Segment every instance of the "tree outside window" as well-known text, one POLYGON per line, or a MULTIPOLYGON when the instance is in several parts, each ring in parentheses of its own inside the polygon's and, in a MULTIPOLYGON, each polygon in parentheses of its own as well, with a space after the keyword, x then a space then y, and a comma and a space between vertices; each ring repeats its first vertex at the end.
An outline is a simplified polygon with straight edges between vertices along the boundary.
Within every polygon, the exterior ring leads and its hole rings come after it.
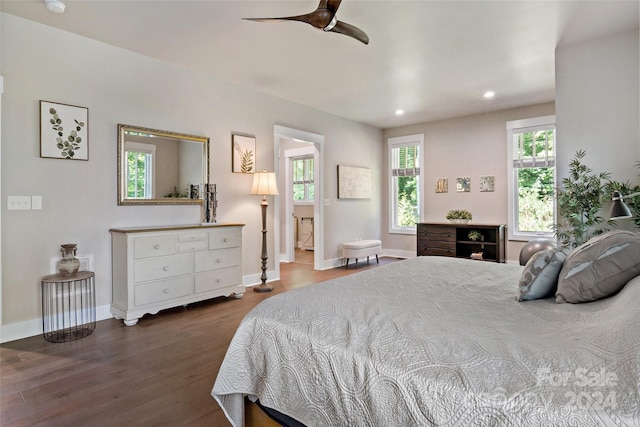
POLYGON ((415 233, 416 224, 420 219, 420 195, 421 151, 423 140, 423 135, 413 135, 413 136, 394 138, 389 138, 390 182, 390 218, 390 231, 398 233, 415 233))

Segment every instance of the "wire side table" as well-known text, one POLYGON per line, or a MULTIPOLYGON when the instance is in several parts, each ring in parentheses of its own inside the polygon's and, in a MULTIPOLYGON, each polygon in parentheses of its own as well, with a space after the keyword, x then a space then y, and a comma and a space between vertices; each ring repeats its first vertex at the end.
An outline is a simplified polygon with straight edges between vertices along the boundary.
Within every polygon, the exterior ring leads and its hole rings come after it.
POLYGON ((49 275, 42 278, 42 305, 43 333, 44 339, 50 342, 58 343, 80 339, 91 334, 95 329, 96 324, 95 281, 95 273, 88 271, 80 271, 67 277, 60 274, 49 275))

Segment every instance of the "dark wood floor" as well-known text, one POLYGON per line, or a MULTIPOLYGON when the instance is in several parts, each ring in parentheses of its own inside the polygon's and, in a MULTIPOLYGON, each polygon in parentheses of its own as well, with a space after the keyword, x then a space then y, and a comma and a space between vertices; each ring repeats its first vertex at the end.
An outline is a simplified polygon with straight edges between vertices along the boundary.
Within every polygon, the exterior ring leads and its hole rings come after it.
MULTIPOLYGON (((312 252, 300 252, 295 263, 281 265, 281 280, 273 283, 276 291, 265 294, 248 291, 242 299, 220 298, 145 316, 134 327, 125 327, 121 321, 110 319, 98 322, 94 334, 76 341, 56 344, 46 342, 40 335, 0 345, 0 423, 1 427, 18 426, 120 426, 230 426, 220 408, 210 394, 218 370, 230 341, 242 317, 261 300, 285 291, 376 267, 375 260, 368 266, 361 264, 359 270, 339 268, 323 271, 312 271, 312 252)), ((380 265, 397 260, 392 258, 380 258, 380 265)))

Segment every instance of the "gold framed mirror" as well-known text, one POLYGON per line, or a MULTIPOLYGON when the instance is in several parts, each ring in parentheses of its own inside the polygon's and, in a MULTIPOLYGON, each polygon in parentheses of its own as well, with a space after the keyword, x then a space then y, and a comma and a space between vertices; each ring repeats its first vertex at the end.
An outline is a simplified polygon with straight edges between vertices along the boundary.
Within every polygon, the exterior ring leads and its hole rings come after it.
POLYGON ((192 186, 209 183, 209 137, 199 136, 123 124, 118 124, 118 157, 117 161, 118 205, 153 205, 202 204, 201 195, 191 191, 192 186))

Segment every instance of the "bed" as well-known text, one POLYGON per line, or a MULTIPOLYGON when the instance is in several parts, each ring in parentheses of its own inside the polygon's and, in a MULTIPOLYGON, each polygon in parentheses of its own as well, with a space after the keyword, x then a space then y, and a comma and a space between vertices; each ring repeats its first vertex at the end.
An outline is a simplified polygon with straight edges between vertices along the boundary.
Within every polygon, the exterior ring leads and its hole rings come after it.
POLYGON ((420 257, 393 263, 334 280, 274 296, 258 304, 241 323, 231 343, 211 392, 234 427, 243 425, 245 395, 309 427, 314 426, 640 426, 640 277, 630 280, 617 295, 586 304, 557 304, 553 298, 516 302, 518 282, 524 269, 520 266, 442 257, 420 257))

